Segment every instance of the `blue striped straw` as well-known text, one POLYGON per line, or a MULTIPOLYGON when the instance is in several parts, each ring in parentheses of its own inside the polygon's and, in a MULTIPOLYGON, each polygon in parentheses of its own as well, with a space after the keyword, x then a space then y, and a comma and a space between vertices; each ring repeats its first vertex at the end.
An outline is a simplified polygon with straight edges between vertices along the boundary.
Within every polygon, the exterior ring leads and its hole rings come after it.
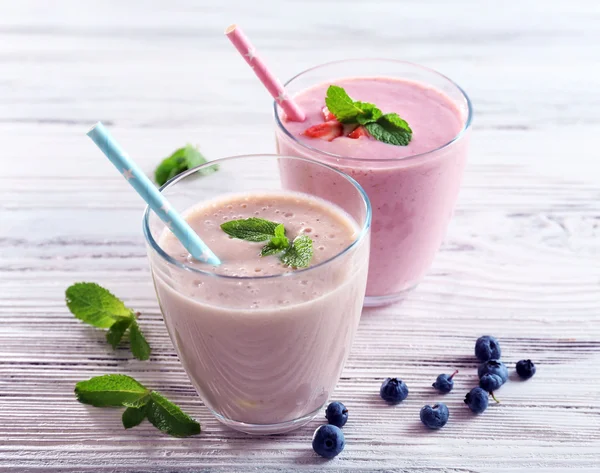
POLYGON ((171 206, 168 201, 115 140, 100 121, 86 133, 94 142, 135 190, 173 233, 176 237, 196 260, 215 265, 222 264, 219 259, 198 236, 187 223, 171 206))

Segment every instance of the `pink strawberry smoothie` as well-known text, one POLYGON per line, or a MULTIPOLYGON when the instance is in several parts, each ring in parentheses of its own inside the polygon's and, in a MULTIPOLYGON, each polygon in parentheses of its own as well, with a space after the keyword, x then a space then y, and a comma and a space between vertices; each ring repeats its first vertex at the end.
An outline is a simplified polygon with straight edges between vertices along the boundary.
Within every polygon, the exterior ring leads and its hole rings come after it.
MULTIPOLYGON (((394 298, 399 294, 414 287, 424 276, 441 244, 457 198, 467 154, 467 139, 461 139, 448 146, 464 129, 467 118, 467 111, 458 107, 450 98, 438 89, 416 82, 386 77, 363 77, 341 79, 323 83, 299 92, 294 100, 306 112, 306 120, 302 122, 287 121, 284 116, 276 133, 278 154, 309 157, 329 164, 355 178, 368 194, 373 208, 372 241, 367 296, 376 299, 394 298), (395 112, 407 121, 413 132, 409 146, 397 146, 378 141, 366 133, 359 133, 351 127, 335 125, 321 133, 322 125, 316 128, 320 136, 309 136, 304 132, 309 128, 326 122, 323 112, 327 88, 333 84, 343 87, 352 99, 375 104, 384 114, 395 112)), ((319 177, 294 170, 286 176, 291 189, 305 191, 312 186, 328 188, 332 201, 344 201, 338 189, 319 177)))
POLYGON ((223 421, 250 424, 274 425, 311 416, 322 407, 335 387, 350 349, 360 317, 367 277, 369 240, 352 218, 337 206, 304 194, 280 191, 276 192, 230 195, 197 205, 184 213, 185 219, 223 262, 217 267, 195 262, 169 230, 163 232, 158 244, 170 255, 188 266, 205 272, 176 271, 153 260, 152 264, 155 286, 168 330, 185 369, 206 405, 223 421), (256 217, 284 224, 289 239, 306 234, 313 240, 314 255, 309 268, 300 270, 284 267, 277 255, 259 257, 263 244, 231 238, 219 227, 224 221, 256 217))

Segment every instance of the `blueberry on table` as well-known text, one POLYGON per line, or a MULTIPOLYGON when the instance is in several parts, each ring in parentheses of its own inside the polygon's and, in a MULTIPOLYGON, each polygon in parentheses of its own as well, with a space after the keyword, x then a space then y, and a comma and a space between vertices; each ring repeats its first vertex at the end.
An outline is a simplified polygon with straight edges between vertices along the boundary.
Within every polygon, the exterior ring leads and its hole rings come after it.
POLYGON ((336 401, 330 403, 326 409, 325 414, 329 424, 333 425, 341 429, 346 423, 348 419, 348 410, 343 403, 336 401))
POLYGON ((408 395, 408 388, 406 384, 401 380, 397 378, 386 378, 382 384, 380 388, 380 395, 382 399, 389 403, 395 404, 400 402, 404 400, 408 395))
POLYGON ((489 393, 479 387, 475 387, 467 394, 464 401, 468 406, 473 413, 479 414, 483 412, 487 409, 489 400, 489 393))
POLYGON ((456 370, 450 375, 444 374, 440 374, 432 385, 437 390, 442 393, 449 393, 453 388, 454 383, 453 382, 453 377, 460 371, 456 370))
POLYGON ((317 428, 313 436, 312 443, 313 450, 322 457, 327 458, 333 458, 339 454, 344 449, 345 443, 344 435, 340 428, 339 428, 334 425, 327 424, 329 425, 323 425, 317 428))
POLYGON ((449 416, 449 411, 446 405, 442 403, 439 403, 432 406, 426 405, 421 409, 420 414, 420 418, 423 424, 427 427, 431 429, 438 429, 442 427, 447 423, 449 416))
POLYGON ((486 335, 481 337, 476 341, 475 348, 475 354, 478 359, 483 362, 487 361, 491 359, 501 359, 501 349, 497 339, 494 337, 486 335))
POLYGON ((536 367, 534 363, 530 360, 521 360, 516 363, 516 370, 518 375, 523 379, 528 379, 535 375, 536 371, 536 367))
POLYGON ((481 377, 480 382, 480 387, 489 393, 496 391, 498 389, 504 384, 502 380, 498 375, 490 373, 486 373, 481 377))
POLYGON ((486 374, 496 374, 501 378, 503 383, 507 382, 508 376, 508 371, 505 365, 500 360, 493 359, 480 364, 478 368, 478 375, 480 379, 486 374))

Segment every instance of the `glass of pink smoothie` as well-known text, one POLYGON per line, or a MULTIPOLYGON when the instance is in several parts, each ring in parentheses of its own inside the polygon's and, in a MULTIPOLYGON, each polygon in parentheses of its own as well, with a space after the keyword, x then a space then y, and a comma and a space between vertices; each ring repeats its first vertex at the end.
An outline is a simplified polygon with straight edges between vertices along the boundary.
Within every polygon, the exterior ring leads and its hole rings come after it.
MULTIPOLYGON (((276 127, 277 152, 286 155, 308 157, 333 166, 356 179, 369 195, 373 209, 373 221, 370 265, 365 306, 376 306, 394 302, 401 299, 422 280, 440 246, 455 206, 466 161, 472 114, 471 103, 462 89, 448 78, 430 69, 406 62, 378 59, 362 59, 333 62, 315 67, 299 74, 287 82, 286 89, 307 115, 303 123, 288 121, 276 103, 274 107, 276 127), (307 128, 325 121, 323 110, 327 88, 331 85, 342 86, 352 99, 375 104, 384 114, 395 112, 408 122, 413 131, 412 140, 407 146, 390 145, 367 136, 352 138, 346 129, 333 139, 321 139, 303 135, 307 128)), ((291 189, 307 192, 317 191, 330 200, 342 203, 345 199, 344 190, 327 181, 327 177, 302 169, 302 163, 292 163, 286 180, 291 189)))
POLYGON ((272 155, 255 155, 219 159, 181 174, 163 186, 160 190, 221 260, 220 267, 195 261, 159 218, 150 210, 146 211, 143 224, 155 289, 169 334, 185 370, 208 409, 224 424, 241 431, 260 434, 285 432, 302 426, 319 413, 334 389, 351 347, 361 314, 366 286, 370 240, 371 208, 365 193, 353 179, 326 165, 303 158, 272 155), (288 239, 308 235, 312 240, 314 254, 308 267, 295 269, 285 266, 278 255, 259 256, 264 244, 230 237, 221 228, 222 222, 251 218, 264 219, 284 225, 288 239), (304 171, 316 173, 342 189, 346 197, 343 202, 332 202, 326 193, 314 188, 309 194, 286 189, 284 170, 300 165, 304 171))

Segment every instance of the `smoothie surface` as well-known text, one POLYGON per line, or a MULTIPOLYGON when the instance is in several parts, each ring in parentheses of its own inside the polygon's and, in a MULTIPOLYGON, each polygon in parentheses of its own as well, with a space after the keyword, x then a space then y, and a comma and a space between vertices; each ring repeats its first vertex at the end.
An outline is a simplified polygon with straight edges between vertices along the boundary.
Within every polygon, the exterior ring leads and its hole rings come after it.
POLYGON ((300 122, 284 121, 284 125, 297 140, 306 145, 323 151, 341 156, 366 159, 390 159, 406 157, 431 151, 453 140, 462 129, 466 118, 448 96, 436 89, 416 82, 384 77, 371 78, 346 78, 323 83, 302 91, 295 96, 297 103, 306 112, 306 121, 300 122), (337 85, 344 88, 353 100, 374 103, 384 114, 394 112, 407 121, 413 132, 412 139, 408 146, 398 146, 387 144, 369 137, 354 139, 344 136, 337 137, 331 141, 304 136, 303 131, 314 125, 324 122, 322 110, 325 105, 326 89, 331 85, 337 85))
POLYGON ((314 266, 335 256, 352 244, 359 234, 358 226, 345 212, 333 205, 307 195, 291 192, 265 192, 252 194, 235 194, 199 204, 184 213, 184 218, 206 243, 223 260, 220 266, 211 266, 194 260, 170 231, 165 232, 160 239, 160 245, 168 254, 190 266, 203 270, 234 277, 260 277, 294 271, 294 269, 284 266, 277 255, 260 257, 260 250, 267 242, 253 242, 232 238, 221 229, 220 225, 227 221, 256 217, 283 224, 286 230, 286 236, 292 241, 296 236, 307 235, 313 240, 313 256, 309 266, 314 266))

